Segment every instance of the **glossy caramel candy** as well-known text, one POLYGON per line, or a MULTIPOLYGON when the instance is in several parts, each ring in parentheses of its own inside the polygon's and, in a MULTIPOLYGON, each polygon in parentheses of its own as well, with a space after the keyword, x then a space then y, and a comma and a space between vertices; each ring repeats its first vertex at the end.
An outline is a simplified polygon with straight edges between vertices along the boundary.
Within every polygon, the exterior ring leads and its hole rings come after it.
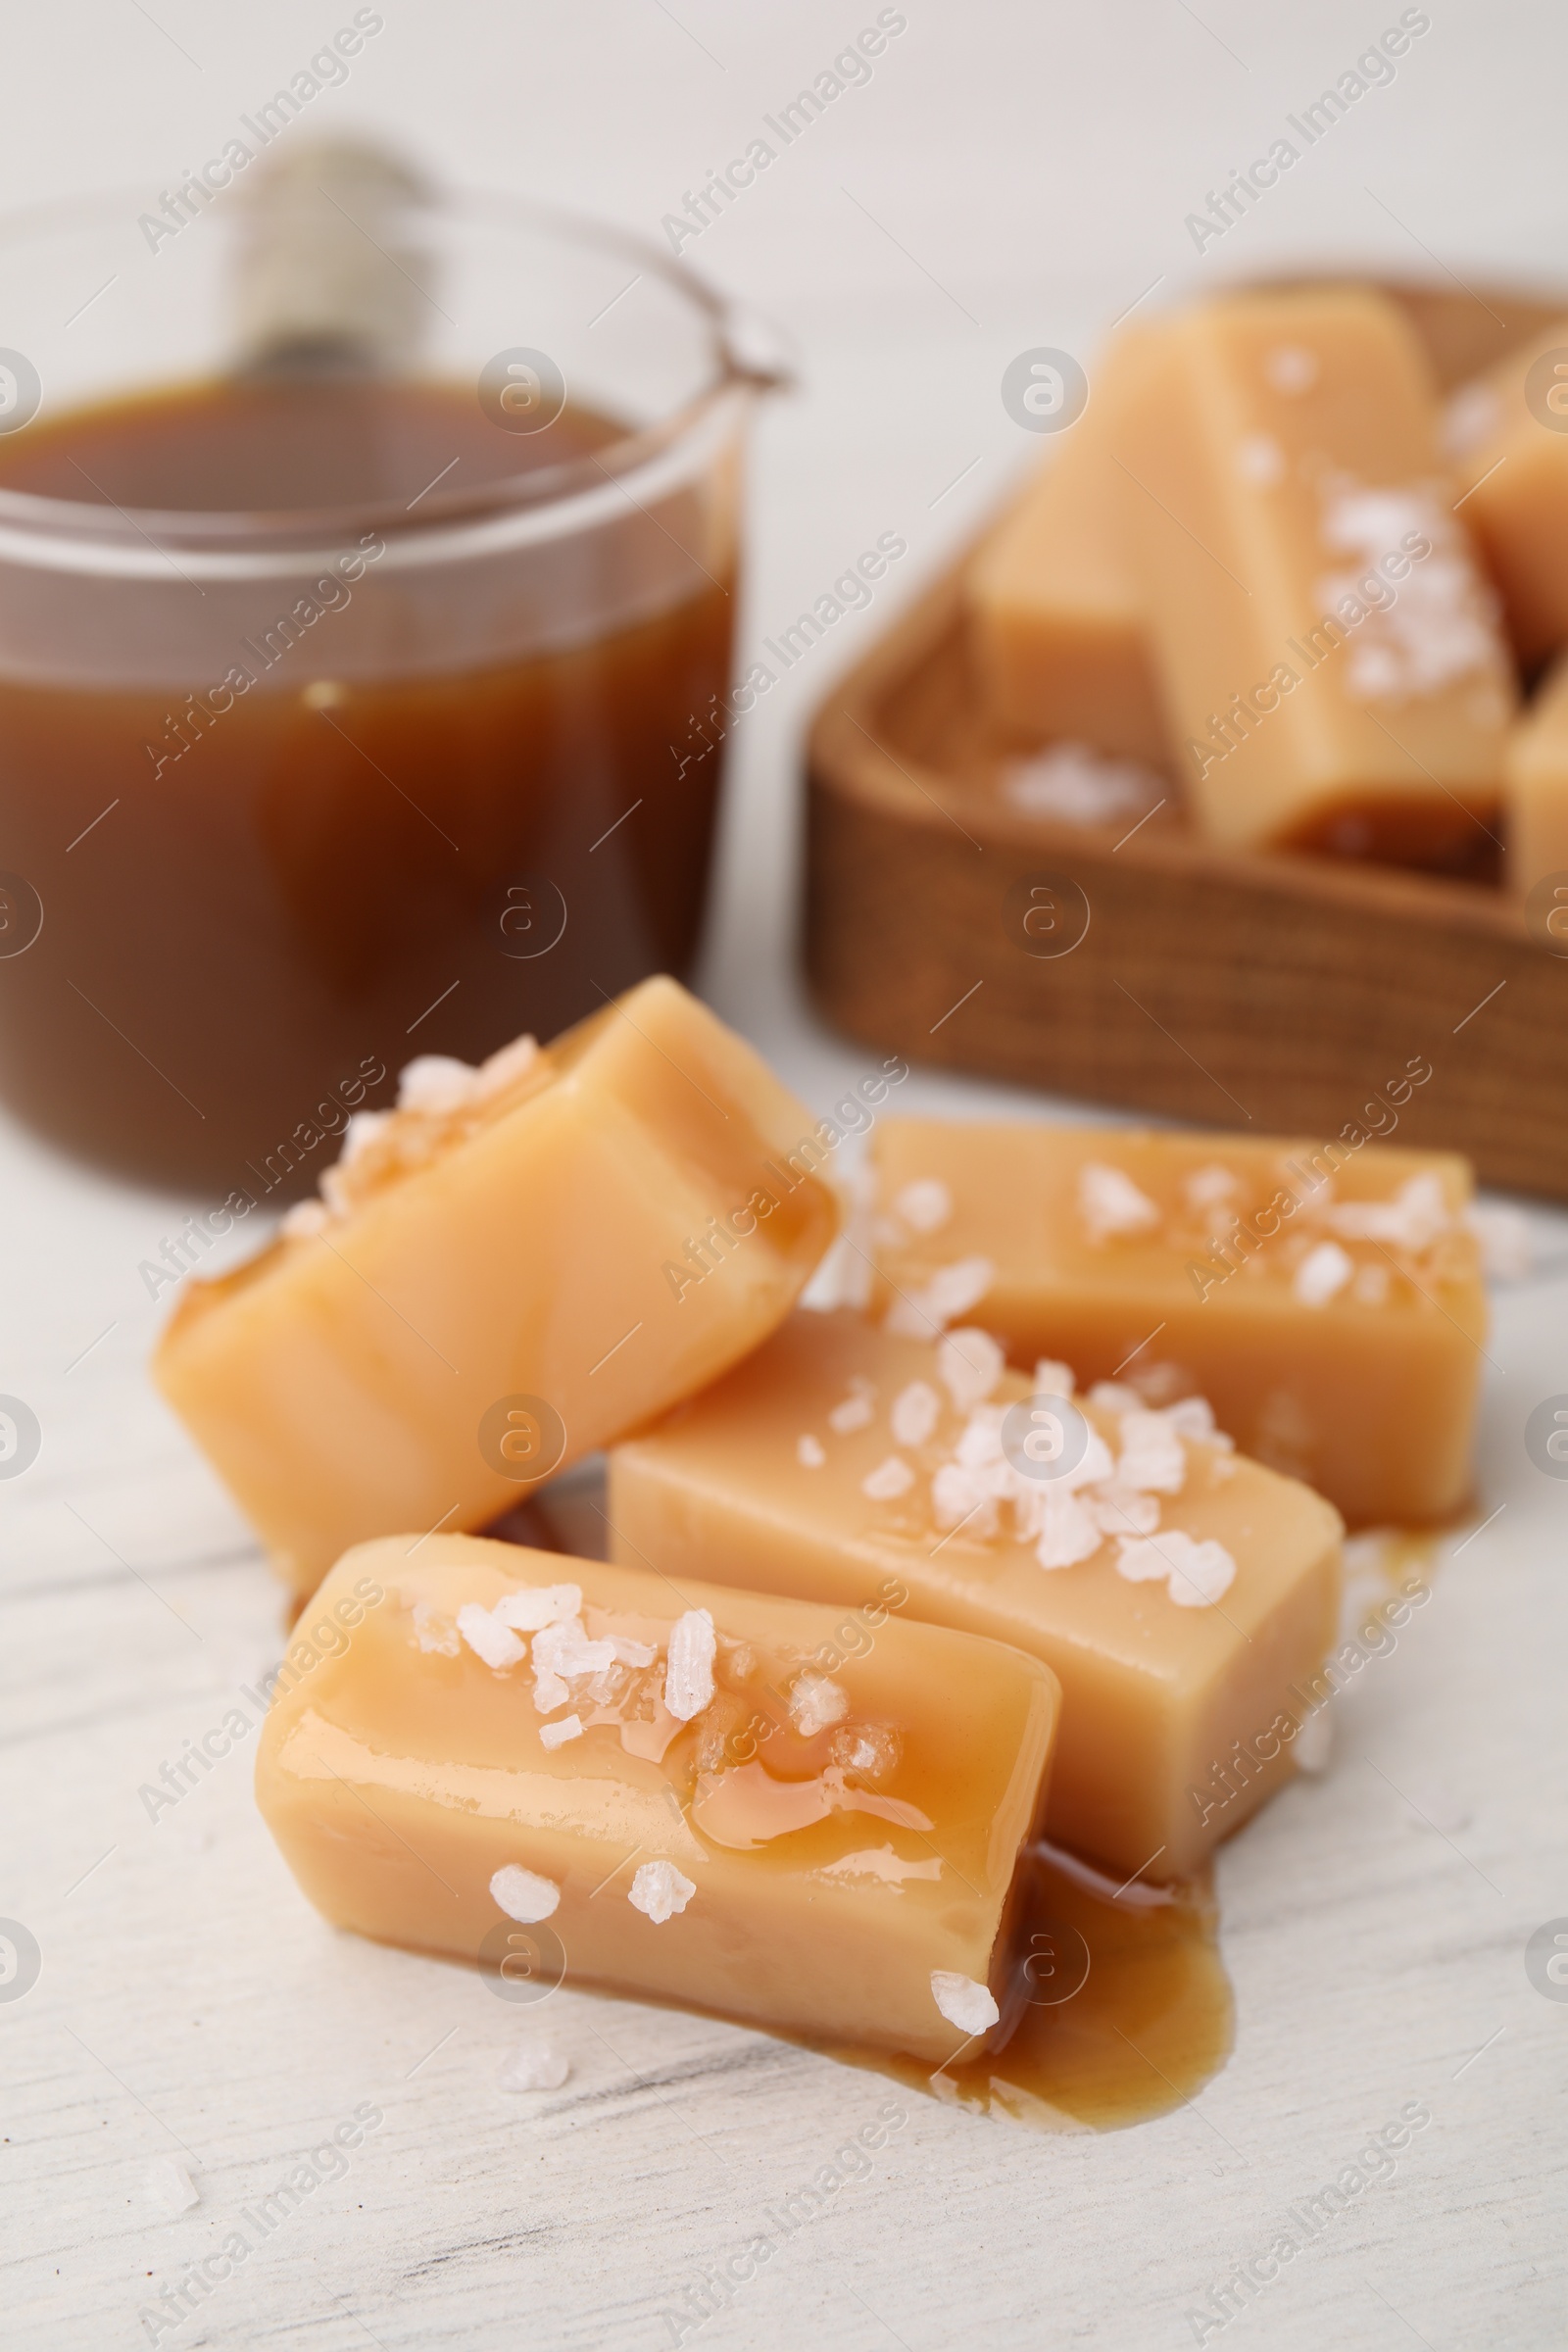
POLYGON ((1062 1686, 1062 1717, 1048 1812, 1050 1835, 1115 1873, 1184 1877, 1291 1773, 1294 1731, 1310 1707, 1290 1687, 1316 1672, 1336 1634, 1341 1521, 1315 1494, 1235 1454, 1197 1400, 1159 1414, 1129 1390, 1075 1402, 1064 1366, 1042 1365, 1032 1381, 1004 1368, 1002 1349, 980 1329, 959 1329, 937 1343, 899 1336, 846 1311, 797 1314, 726 1379, 612 1453, 610 1518, 618 1559, 647 1558, 678 1584, 703 1576, 845 1605, 899 1579, 911 1614, 1025 1648, 1052 1668, 1062 1686), (1212 1794, 1239 1742, 1250 1752, 1240 1792, 1222 1808, 1212 1794))
POLYGON ((1039 1827, 1060 1695, 1050 1669, 1014 1649, 905 1619, 873 1581, 849 1612, 482 1541, 446 1536, 385 1540, 349 1552, 320 1589, 318 1615, 347 1594, 363 1612, 335 1653, 289 1677, 266 1721, 256 1780, 262 1812, 305 1893, 333 1924, 389 1941, 480 1961, 494 1971, 676 2000, 805 2036, 946 2061, 999 2021, 1013 1979, 1014 1867, 1039 1827))
MULTIPOLYGON (((879 1214, 875 1297, 878 1310, 905 1318, 952 1265, 972 1265, 968 1311, 1025 1366, 1041 1354, 1065 1358, 1083 1384, 1122 1376, 1158 1403, 1200 1393, 1242 1451, 1317 1488, 1355 1525, 1439 1521, 1458 1510, 1469 1492, 1472 1434, 1488 1314, 1479 1244, 1469 1221, 1473 1175, 1463 1158, 1377 1145, 1355 1121, 1330 1142, 1058 1126, 974 1126, 890 1118, 872 1139, 879 1214)), ((1418 1060, 1366 1108, 1369 1122, 1392 1127, 1432 1067, 1418 1060)))
POLYGON ((347 1544, 393 1530, 485 1526, 539 1481, 709 1381, 764 1337, 784 1314, 831 1240, 838 1217, 808 1115, 753 1052, 670 979, 646 982, 542 1050, 524 1038, 476 1070, 435 1058, 410 1065, 398 1110, 357 1118, 322 1201, 297 1206, 271 1248, 228 1277, 187 1285, 154 1358, 158 1381, 298 1591, 309 1592, 347 1544))

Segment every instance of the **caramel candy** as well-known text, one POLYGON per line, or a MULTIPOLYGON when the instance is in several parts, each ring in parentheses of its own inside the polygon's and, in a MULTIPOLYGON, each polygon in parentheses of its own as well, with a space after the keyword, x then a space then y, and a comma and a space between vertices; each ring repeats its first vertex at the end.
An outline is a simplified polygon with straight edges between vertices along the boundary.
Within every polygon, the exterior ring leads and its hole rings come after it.
POLYGON ((1243 1451, 1319 1489, 1353 1525, 1438 1521, 1459 1509, 1469 1490, 1472 1425, 1488 1313, 1478 1240, 1468 1221, 1472 1171, 1459 1156, 1377 1146, 1368 1135, 1390 1129, 1432 1066, 1416 1061, 1331 1143, 1056 1126, 964 1126, 910 1119, 885 1120, 871 1143, 883 1223, 875 1246, 878 1304, 899 1320, 932 1308, 931 1293, 960 1265, 972 1266, 963 1311, 1001 1339, 1017 1364, 1059 1355, 1085 1383, 1120 1376, 1158 1402, 1200 1392, 1243 1451))
POLYGON ((1116 1875, 1185 1876, 1290 1773, 1294 1732, 1310 1707, 1289 1685, 1315 1673, 1336 1634, 1341 1524, 1332 1508, 1304 1488, 1234 1454, 1198 1401, 1154 1414, 1131 1391, 1075 1405, 1065 1366, 1042 1364, 1033 1382, 1004 1369, 1001 1348, 980 1330, 952 1332, 938 1345, 897 1336, 844 1310, 796 1313, 760 1350, 656 1429, 619 1445, 612 1454, 610 1518, 617 1558, 644 1556, 680 1584, 700 1575, 847 1604, 898 1578, 919 1617, 1016 1644, 1051 1666, 1062 1686, 1062 1718, 1047 1816, 1051 1838, 1094 1856, 1116 1875), (1250 1761, 1229 1803, 1217 1793, 1239 1742, 1250 1761))
POLYGON ((1123 524, 1179 760, 1204 830, 1225 845, 1302 847, 1426 862, 1461 861, 1475 855, 1499 795, 1505 727, 1515 701, 1511 665, 1438 453, 1436 402, 1418 343, 1395 307, 1371 292, 1349 288, 1229 297, 1169 320, 1118 434, 1123 524))
MULTIPOLYGON (((1554 668, 1511 736, 1506 770, 1506 872, 1514 890, 1525 895, 1549 875, 1568 875, 1568 661, 1554 668)), ((1554 943, 1568 946, 1568 890, 1566 886, 1544 917, 1554 943)))
POLYGON ((713 2010, 786 2032, 945 2060, 996 2021, 1010 1984, 1014 1863, 1038 1831, 1060 1696, 1050 1670, 1013 1649, 896 1617, 873 1578, 857 1590, 858 1609, 829 1609, 464 1537, 399 1538, 356 1547, 334 1568, 302 1627, 357 1615, 321 1657, 289 1662, 261 1739, 256 1780, 261 1810, 304 1891, 329 1921, 372 1937, 485 1962, 507 1979, 586 1982, 713 2010))
POLYGON ((278 1241, 233 1275, 187 1286, 154 1357, 156 1378, 267 1543, 282 1575, 308 1592, 347 1544, 401 1528, 482 1527, 543 1478, 700 1387, 765 1337, 787 1310, 830 1241, 838 1218, 809 1117, 753 1052, 669 979, 654 979, 540 1050, 525 1038, 475 1070, 434 1056, 409 1065, 398 1110, 356 1118, 323 1200, 291 1210, 278 1241))
POLYGON ((1564 318, 1452 396, 1446 414, 1446 435, 1453 460, 1459 510, 1480 545, 1501 596, 1507 623, 1519 659, 1532 667, 1568 642, 1568 331, 1564 318))
POLYGON ((1000 723, 1035 737, 1069 739, 1164 766, 1168 748, 1136 581, 1114 532, 1120 483, 1114 461, 1117 437, 1130 394, 1148 372, 1158 330, 1132 328, 1117 337, 1097 370, 1088 407, 975 559, 967 584, 973 650, 985 702, 1000 723))

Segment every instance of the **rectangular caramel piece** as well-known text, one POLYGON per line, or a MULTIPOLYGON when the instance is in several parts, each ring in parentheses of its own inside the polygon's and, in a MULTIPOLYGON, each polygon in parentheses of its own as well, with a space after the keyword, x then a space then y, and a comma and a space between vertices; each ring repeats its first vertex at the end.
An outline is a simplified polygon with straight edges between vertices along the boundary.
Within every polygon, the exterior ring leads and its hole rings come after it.
POLYGON ((1089 406, 1052 451, 1015 507, 975 557, 967 582, 971 643, 983 699, 998 723, 1031 737, 1072 740, 1163 766, 1169 751, 1136 580, 1118 537, 1119 486, 1113 455, 1121 416, 1157 342, 1157 330, 1133 328, 1119 336, 1095 369, 1089 406))
POLYGON ((157 1381, 264 1538, 282 1576, 307 1592, 349 1543, 404 1528, 483 1527, 536 1483, 711 1379, 774 1328, 819 1260, 838 1221, 834 1195, 794 1153, 815 1124, 753 1052, 670 979, 649 981, 540 1051, 523 1039, 476 1071, 435 1059, 410 1065, 399 1111, 357 1118, 323 1202, 301 1204, 271 1248, 225 1279, 188 1284, 154 1357, 157 1381))
POLYGON ((1458 1155, 1410 1152, 1366 1141, 1368 1128, 1393 1124, 1430 1064, 1402 1075, 1334 1143, 1132 1130, 885 1120, 871 1141, 882 1222, 875 1246, 878 1306, 900 1318, 956 1264, 973 1267, 964 1312, 1002 1340, 1014 1363, 1064 1357, 1085 1385, 1119 1373, 1157 1401, 1199 1392, 1244 1452, 1318 1488, 1353 1525, 1440 1521, 1457 1511, 1469 1492, 1472 1429, 1488 1313, 1478 1242, 1468 1223, 1472 1171, 1458 1155))
MULTIPOLYGON (((900 1579, 911 1614, 1026 1648, 1056 1673, 1063 1708, 1048 1811, 1049 1835, 1122 1875, 1186 1876, 1290 1774, 1295 1728, 1311 1708, 1291 1687, 1315 1674, 1336 1634, 1341 1523, 1320 1497, 1195 1433, 1213 1425, 1195 1403, 1168 1420, 1128 1392, 1107 1405, 1064 1400, 1035 1424, 1029 1379, 1003 1369, 1001 1349, 980 1330, 957 1331, 939 1346, 894 1335, 846 1310, 796 1313, 760 1350, 656 1429, 612 1450, 609 1514, 617 1558, 644 1556, 679 1584, 701 1575, 851 1606, 900 1579), (1250 1757, 1228 1802, 1218 1796, 1239 1741, 1250 1757)), ((1071 1385, 1059 1365, 1037 1374, 1039 1393, 1071 1385)))
POLYGON ((1537 928, 1560 953, 1568 950, 1568 662, 1558 662, 1510 737, 1506 770, 1506 875, 1515 892, 1525 897, 1550 877, 1562 877, 1564 888, 1537 912, 1537 928))
POLYGON ((262 1812, 304 1891, 329 1921, 368 1936, 469 1959, 543 1989, 563 1978, 710 2009, 781 2031, 945 2060, 996 2019, 1009 1978, 1012 1879, 1019 1850, 1038 1834, 1060 1695, 1050 1670, 1014 1649, 898 1618, 873 1592, 854 1613, 461 1537, 401 1538, 357 1547, 334 1568, 303 1618, 260 1744, 256 1784, 262 1812))
POLYGON ((1560 318, 1450 398, 1445 416, 1446 438, 1454 463, 1455 497, 1500 593, 1507 626, 1520 660, 1532 668, 1568 642, 1568 323, 1560 318))
POLYGON ((1331 289, 1221 299, 1166 322, 1156 360, 1118 430, 1124 523, 1178 762, 1204 830, 1224 845, 1300 847, 1443 865, 1482 855, 1500 790, 1504 730, 1515 703, 1511 664, 1439 454, 1435 392, 1413 333, 1394 306, 1366 289, 1331 289))

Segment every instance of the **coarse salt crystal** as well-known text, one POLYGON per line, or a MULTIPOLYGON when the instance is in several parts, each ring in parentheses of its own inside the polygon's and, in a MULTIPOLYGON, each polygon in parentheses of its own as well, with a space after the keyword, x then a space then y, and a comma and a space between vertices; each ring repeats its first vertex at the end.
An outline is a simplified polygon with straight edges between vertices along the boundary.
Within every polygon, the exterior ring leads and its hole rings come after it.
POLYGON ((506 2092, 516 2093, 560 2088, 567 2080, 571 2071, 569 2060, 549 2041, 529 2040, 512 2052, 497 2076, 497 2086, 506 2092))
POLYGON ((466 1105, 473 1094, 477 1072, 463 1061, 444 1055, 420 1055, 410 1061, 399 1074, 398 1111, 443 1115, 466 1105))
POLYGON ((1282 344, 1272 347, 1265 356, 1263 366, 1264 378, 1274 390, 1288 396, 1299 396, 1317 383, 1320 371, 1320 360, 1311 349, 1298 345, 1282 344))
POLYGON ((713 1663, 716 1650, 716 1638, 711 1613, 705 1608, 686 1611, 672 1626, 668 1640, 663 1702, 669 1714, 682 1722, 691 1720, 711 1702, 714 1692, 713 1663))
POLYGON ((1176 1546, 1178 1555, 1167 1584, 1171 1599, 1181 1606, 1200 1607, 1214 1605, 1231 1587, 1237 1572, 1234 1556, 1213 1538, 1198 1542, 1173 1529, 1159 1540, 1176 1546))
POLYGON ((1533 1247, 1530 1225, 1521 1211, 1501 1204, 1474 1203, 1466 1208, 1463 1222, 1479 1242, 1484 1273, 1494 1279, 1518 1280, 1530 1275, 1533 1261, 1533 1247))
POLYGON ((932 1477, 932 1514, 939 1529, 950 1532, 965 1525, 965 1532, 979 1538, 994 1534, 997 1522, 995 1501, 981 1474, 957 1462, 944 1464, 932 1477))
POLYGON ((1056 1483, 1041 1485, 1038 1509, 1043 1523, 1036 1550, 1037 1563, 1045 1570, 1056 1570, 1074 1566, 1093 1556, 1101 1548, 1104 1534, 1079 1496, 1056 1483))
POLYGON ((350 1170, 390 1126, 392 1113, 385 1111, 364 1110, 351 1114, 337 1163, 337 1170, 341 1172, 350 1170))
POLYGON ((1117 1236, 1148 1232, 1160 1223, 1160 1211, 1121 1169, 1104 1163, 1088 1162, 1080 1171, 1078 1189, 1078 1211, 1092 1241, 1099 1243, 1117 1236))
POLYGON ((639 1669, 653 1664, 658 1653, 655 1645, 617 1634, 611 1634, 605 1637, 611 1642, 616 1661, 639 1669))
POLYGON ((167 2218, 172 2218, 197 2206, 202 2200, 187 2171, 176 2160, 165 2157, 152 2161, 143 2177, 144 2192, 148 2200, 167 2218))
POLYGON ((811 1738, 845 1719, 850 1710, 850 1698, 843 1687, 825 1674, 808 1670, 798 1676, 788 1695, 789 1712, 796 1731, 804 1738, 811 1738))
POLYGON ((1186 1479, 1186 1457, 1182 1440, 1164 1412, 1136 1411, 1125 1414, 1120 1422, 1121 1451, 1116 1468, 1117 1483, 1136 1490, 1167 1494, 1180 1494, 1186 1479))
POLYGON ((1259 433, 1245 436, 1236 449, 1236 466, 1244 479, 1259 487, 1273 487, 1283 478, 1286 470, 1284 454, 1279 445, 1271 436, 1259 433))
POLYGON ((914 1471, 898 1454, 888 1456, 860 1481, 861 1492, 873 1500, 892 1500, 907 1492, 914 1482, 914 1471))
POLYGON ((590 1640, 579 1616, 550 1622, 534 1636, 533 1658, 537 1671, 568 1680, 598 1673, 616 1662, 615 1644, 609 1639, 590 1640))
POLYGON ((922 1234, 936 1231, 950 1221, 953 1211, 952 1196, 947 1184, 933 1178, 916 1180, 905 1186, 895 1198, 892 1205, 895 1212, 910 1230, 922 1234))
POLYGON ((555 1722, 546 1724, 540 1729, 540 1744, 549 1751, 584 1735, 580 1718, 574 1713, 555 1722))
POLYGON ((428 1603, 421 1601, 415 1604, 412 1614, 414 1629, 418 1647, 424 1652, 452 1656, 460 1655, 462 1644, 456 1628, 452 1621, 434 1611, 428 1603))
POLYGON ((281 1233, 291 1238, 309 1238, 320 1233, 330 1221, 329 1213, 323 1201, 317 1199, 307 1199, 297 1202, 287 1210, 281 1222, 281 1233))
POLYGON ((466 1602, 459 1608, 456 1618, 457 1629, 462 1638, 488 1666, 497 1671, 509 1669, 521 1661, 525 1653, 523 1644, 513 1631, 498 1621, 491 1611, 474 1602, 466 1602))
POLYGON ((1156 1494, 1136 1491, 1117 1482, 1111 1482, 1085 1494, 1082 1500, 1099 1525, 1106 1534, 1129 1537, 1152 1535, 1160 1524, 1160 1505, 1156 1494))
POLYGON ((582 1605, 581 1588, 575 1585, 560 1585, 544 1588, 525 1588, 505 1596, 493 1605, 492 1615, 500 1622, 519 1632, 535 1633, 554 1623, 570 1620, 579 1615, 582 1605))
POLYGON ((941 1398, 928 1382, 917 1380, 907 1385, 894 1400, 890 1414, 890 1422, 894 1439, 899 1445, 913 1447, 924 1444, 935 1431, 941 1412, 941 1398))
POLYGON ((500 1092, 533 1067, 540 1055, 536 1039, 530 1035, 523 1035, 489 1056, 473 1075, 472 1097, 476 1101, 486 1100, 500 1092))
POLYGON ((1088 1402, 1099 1409, 1120 1415, 1146 1410, 1145 1400, 1137 1390, 1126 1384, 1108 1381, 1095 1383, 1089 1392, 1088 1402))
POLYGON ((797 1460, 801 1466, 812 1469, 821 1468, 826 1462, 826 1453, 819 1440, 810 1433, 802 1433, 797 1442, 797 1460))
POLYGON ((1190 1441, 1226 1445, 1230 1443, 1216 1429, 1212 1408, 1207 1399, 1200 1396, 1189 1396, 1164 1408, 1164 1418, 1179 1436, 1190 1441))
POLYGON ((1354 1262, 1339 1244, 1326 1240, 1312 1249, 1297 1267, 1293 1284, 1294 1294, 1302 1304, 1315 1308, 1325 1306, 1351 1281, 1355 1271, 1354 1262))
POLYGON ((1007 801, 1022 812, 1083 825, 1108 824, 1153 808, 1164 786, 1154 771, 1133 760, 1113 758, 1076 741, 1062 741, 1028 759, 1009 761, 1003 772, 1003 791, 1007 801))
POLYGON ((1124 1538, 1120 1544, 1116 1564, 1117 1572, 1127 1581, 1135 1583, 1163 1581, 1170 1575, 1172 1561, 1166 1550, 1173 1531, 1166 1531, 1158 1543, 1147 1539, 1124 1538))
POLYGON ((1183 1193, 1189 1204, 1196 1208, 1209 1207, 1232 1198, 1239 1189, 1239 1179, 1233 1170, 1221 1163, 1214 1162, 1194 1171, 1184 1180, 1183 1193))
POLYGON ((865 1395, 856 1394, 845 1399, 831 1409, 827 1416, 829 1426, 837 1435, 849 1435, 869 1426, 874 1416, 871 1400, 865 1395))
POLYGON ((1428 1170, 1408 1180, 1391 1201, 1346 1201, 1329 1211, 1329 1221, 1334 1230, 1349 1239, 1367 1239, 1417 1251, 1427 1248, 1450 1229, 1451 1222, 1440 1176, 1428 1170))
POLYGON ((633 1878, 628 1894, 628 1901, 655 1924, 663 1924, 672 1916, 682 1912, 696 1890, 696 1885, 667 1860, 661 1859, 640 1865, 633 1878))
POLYGON ((958 1260, 936 1270, 923 1291, 907 1296, 896 1296, 885 1319, 885 1328, 894 1335, 926 1339, 971 1310, 984 1298, 996 1279, 993 1261, 978 1255, 958 1260))
POLYGON ((938 1349, 938 1373, 958 1411, 969 1412, 992 1394, 1005 1369, 1004 1349, 987 1332, 974 1328, 965 1328, 945 1335, 938 1349))
POLYGON ((1033 1377, 1033 1391, 1035 1395, 1053 1396, 1070 1401, 1075 1392, 1075 1376, 1070 1365, 1055 1359, 1040 1359, 1035 1363, 1033 1377))
POLYGON ((490 1881, 490 1892, 499 1907, 509 1916, 522 1924, 536 1924, 550 1917, 560 1905, 561 1887, 550 1879, 516 1864, 506 1864, 495 1872, 490 1881))
POLYGON ((999 2021, 1000 2011, 994 1996, 986 1985, 958 1972, 933 1970, 930 1979, 933 1997, 940 2014, 966 2035, 974 2036, 984 2033, 999 2021))

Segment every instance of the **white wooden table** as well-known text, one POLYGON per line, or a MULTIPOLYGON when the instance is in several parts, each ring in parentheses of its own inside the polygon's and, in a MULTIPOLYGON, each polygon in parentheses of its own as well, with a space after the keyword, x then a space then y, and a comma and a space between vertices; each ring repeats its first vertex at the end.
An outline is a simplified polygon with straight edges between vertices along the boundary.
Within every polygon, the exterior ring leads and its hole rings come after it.
MULTIPOLYGON (((1568 1386, 1568 1217, 1533 1211, 1543 1269, 1499 1294, 1483 1420, 1477 1534, 1446 1544, 1432 1600, 1349 1691, 1328 1776, 1293 1788, 1221 1857, 1223 1945, 1240 2005, 1236 2055, 1190 2108, 1121 2135, 1045 2138, 956 2113, 751 2032, 563 1991, 538 2013, 504 2006, 476 1976, 335 1936, 304 1905, 258 1819, 249 1788, 254 1731, 154 1820, 138 1791, 234 1708, 279 1651, 280 1600, 244 1527, 143 1378, 155 1314, 134 1270, 187 1208, 83 1175, 0 1124, 0 1386, 38 1413, 43 1450, 24 1476, 0 1483, 0 1911, 37 1938, 42 1973, 0 2016, 0 2341, 94 2352, 133 2346, 642 2347, 1070 2346, 1136 2352, 1201 2341, 1281 2348, 1554 2347, 1567 2337, 1568 2011, 1526 1978, 1526 1937, 1568 1910, 1568 1493, 1525 1456, 1527 1413, 1568 1386), (1220 2327, 1208 2295, 1246 2261, 1261 2276, 1287 2220, 1410 2102, 1431 2112, 1396 2161, 1220 2327), (771 2218, 893 2100, 903 2118, 790 2236, 771 2218), (572 2068, 559 2091, 509 2095, 496 2077, 524 2034, 547 2028, 572 2068), (382 2119, 310 2189, 276 2192, 358 2108, 382 2119), (777 2241, 699 2329, 690 2296, 761 2232, 777 2241), (159 2300, 240 2230, 251 2250, 187 2308, 159 2300), (188 2171, 200 2202, 171 2219, 153 2192, 165 2159, 188 2171)), ((823 1106, 865 1059, 810 1024, 791 973, 795 739, 809 703, 1021 462, 995 381, 1021 345, 1083 336, 1180 256, 1182 212, 1264 122, 1346 65, 1376 27, 1344 5, 1272 32, 1235 0, 1178 14, 1146 0, 1101 24, 1005 1, 944 16, 927 5, 875 85, 693 258, 782 311, 800 338, 811 389, 761 427, 747 644, 777 630, 883 528, 904 532, 911 554, 886 598, 817 650, 736 734, 733 803, 705 991, 823 1106), (896 239, 843 257, 848 180, 896 239), (1029 106, 1048 102, 1054 149, 1037 154, 1029 106)), ((361 70, 351 102, 483 178, 564 190, 647 225, 753 113, 791 91, 855 26, 817 6, 793 25, 692 0, 677 24, 629 2, 603 27, 483 4, 463 21, 411 5, 361 70), (515 106, 537 144, 518 162, 515 106), (554 77, 521 74, 530 42, 554 77)), ((1429 242, 1494 270, 1549 259, 1561 207, 1548 176, 1564 28, 1525 8, 1509 32, 1439 19, 1426 53, 1259 225, 1238 267, 1327 244, 1385 263, 1407 246, 1355 190, 1374 180, 1429 242)), ((6 160, 7 198, 174 168, 324 36, 300 0, 220 28, 198 6, 164 0, 154 28, 106 1, 78 13, 99 44, 89 72, 64 18, 30 24, 45 96, 6 160), (167 35, 201 61, 188 82, 167 35)), ((917 1075, 901 1106, 1009 1115, 1064 1107, 917 1075)))

